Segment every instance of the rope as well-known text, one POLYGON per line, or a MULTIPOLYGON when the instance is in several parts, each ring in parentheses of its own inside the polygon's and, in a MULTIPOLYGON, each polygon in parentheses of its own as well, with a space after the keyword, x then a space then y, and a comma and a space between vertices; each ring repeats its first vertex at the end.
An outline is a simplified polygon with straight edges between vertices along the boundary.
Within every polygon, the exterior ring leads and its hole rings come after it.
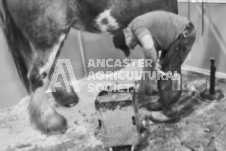
POLYGON ((205 15, 204 6, 204 1, 202 0, 202 37, 204 33, 204 27, 205 29, 204 22, 204 13, 205 15))
POLYGON ((188 18, 190 21, 190 14, 191 10, 190 12, 191 8, 191 4, 190 0, 188 0, 188 18))

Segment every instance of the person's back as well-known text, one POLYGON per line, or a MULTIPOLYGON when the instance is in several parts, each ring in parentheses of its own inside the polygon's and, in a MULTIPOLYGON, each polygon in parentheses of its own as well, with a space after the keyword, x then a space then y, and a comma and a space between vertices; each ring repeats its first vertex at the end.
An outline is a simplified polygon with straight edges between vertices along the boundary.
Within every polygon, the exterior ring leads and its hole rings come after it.
POLYGON ((147 34, 147 29, 148 29, 152 36, 157 49, 161 50, 165 50, 170 46, 172 42, 176 40, 178 37, 184 30, 188 21, 186 18, 172 13, 163 11, 154 11, 141 15, 136 18, 130 23, 128 27, 132 28, 131 29, 137 37, 138 39, 142 39, 143 36, 147 34))
POLYGON ((181 66, 189 53, 195 41, 196 37, 196 32, 193 23, 184 17, 172 13, 161 11, 155 11, 137 17, 129 24, 128 28, 124 29, 125 40, 128 48, 133 50, 138 44, 142 47, 145 59, 152 59, 152 66, 148 67, 144 66, 143 71, 153 72, 154 71, 166 78, 159 80, 157 78, 153 80, 144 72, 141 81, 140 91, 141 97, 144 95, 152 95, 157 93, 155 92, 159 92, 159 97, 158 101, 154 102, 150 101, 149 104, 145 105, 148 110, 154 111, 159 110, 163 110, 158 114, 150 114, 149 118, 156 122, 164 122, 174 120, 179 117, 177 110, 178 109, 174 110, 173 105, 179 100, 182 93, 182 87, 181 78, 179 78, 177 88, 174 87, 172 79, 169 77, 167 77, 167 73, 177 73, 178 76, 181 77, 181 66), (157 50, 162 50, 161 54, 162 55, 158 56, 157 50))

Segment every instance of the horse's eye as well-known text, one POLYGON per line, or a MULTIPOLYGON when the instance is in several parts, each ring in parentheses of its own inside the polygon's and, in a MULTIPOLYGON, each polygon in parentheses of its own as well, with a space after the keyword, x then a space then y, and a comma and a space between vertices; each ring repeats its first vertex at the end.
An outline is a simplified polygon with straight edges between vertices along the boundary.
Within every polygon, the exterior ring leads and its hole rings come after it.
POLYGON ((43 79, 46 78, 47 74, 48 73, 44 72, 41 74, 41 78, 43 79))

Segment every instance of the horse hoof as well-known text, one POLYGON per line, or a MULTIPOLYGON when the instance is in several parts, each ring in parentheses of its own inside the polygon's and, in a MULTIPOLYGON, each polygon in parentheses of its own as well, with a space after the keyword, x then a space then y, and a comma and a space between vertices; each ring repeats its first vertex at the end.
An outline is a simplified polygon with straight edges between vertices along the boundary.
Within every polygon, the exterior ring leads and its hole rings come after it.
POLYGON ((162 111, 156 111, 156 112, 154 111, 150 113, 149 118, 151 121, 158 123, 162 123, 166 122, 166 123, 170 122, 169 123, 173 122, 171 123, 175 122, 179 120, 179 116, 177 115, 173 116, 169 116, 165 115, 162 111))
POLYGON ((52 92, 53 97, 54 97, 56 102, 61 105, 67 107, 71 107, 76 105, 77 104, 79 99, 77 95, 71 87, 71 92, 66 92, 68 91, 64 88, 56 88, 56 92, 52 92))
POLYGON ((57 115, 51 117, 47 123, 46 125, 47 125, 46 129, 47 131, 45 132, 50 133, 52 133, 50 134, 55 133, 65 133, 67 129, 67 122, 65 118, 59 114, 55 114, 57 115))
POLYGON ((162 109, 162 105, 157 101, 155 102, 149 102, 142 105, 141 107, 143 107, 150 111, 161 111, 162 109))
POLYGON ((32 122, 36 125, 37 129, 38 129, 44 133, 47 134, 54 134, 65 133, 67 129, 67 122, 65 118, 61 115, 57 113, 54 109, 50 108, 44 111, 41 111, 41 113, 35 112, 34 111, 31 115, 31 118, 32 122))
POLYGON ((159 93, 159 91, 158 90, 153 88, 149 86, 148 87, 141 89, 138 91, 139 97, 142 97, 142 95, 151 96, 158 95, 159 93))

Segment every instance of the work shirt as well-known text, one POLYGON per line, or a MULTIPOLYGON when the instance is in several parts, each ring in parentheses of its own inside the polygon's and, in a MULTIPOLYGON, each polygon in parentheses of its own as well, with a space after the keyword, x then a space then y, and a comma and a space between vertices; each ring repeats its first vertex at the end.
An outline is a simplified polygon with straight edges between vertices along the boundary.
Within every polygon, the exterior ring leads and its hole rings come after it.
POLYGON ((154 41, 155 46, 157 50, 167 50, 170 46, 178 37, 184 30, 189 19, 169 12, 161 11, 153 11, 139 16, 132 21, 128 26, 132 31, 138 39, 140 41, 145 35, 150 34, 152 37, 154 41))

